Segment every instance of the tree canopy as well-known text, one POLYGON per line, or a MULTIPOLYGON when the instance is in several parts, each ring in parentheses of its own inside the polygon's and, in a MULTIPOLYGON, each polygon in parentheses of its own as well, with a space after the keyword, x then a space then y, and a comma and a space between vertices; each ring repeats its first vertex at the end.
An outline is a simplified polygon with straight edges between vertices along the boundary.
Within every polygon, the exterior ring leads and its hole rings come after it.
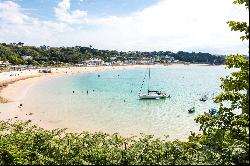
POLYGON ((73 47, 56 47, 42 46, 38 47, 30 46, 24 46, 23 43, 19 44, 12 44, 14 43, 8 44, 4 43, 0 44, 0 58, 8 61, 13 64, 29 64, 48 65, 52 65, 56 63, 60 64, 61 63, 69 63, 74 64, 81 63, 85 60, 92 58, 98 58, 103 60, 106 62, 110 62, 112 57, 116 57, 116 60, 123 61, 132 59, 149 58, 153 58, 158 57, 161 62, 164 62, 166 56, 172 57, 176 60, 193 63, 219 64, 223 64, 225 61, 225 56, 221 55, 220 56, 214 55, 207 53, 203 53, 199 52, 199 53, 192 52, 192 53, 180 51, 176 53, 169 51, 163 51, 141 52, 137 51, 131 52, 132 51, 124 52, 120 52, 113 50, 102 50, 94 49, 92 46, 88 47, 77 46, 73 47), (22 58, 26 55, 32 58, 28 60, 22 58))
MULTIPOLYGON (((209 147, 208 151, 212 154, 221 156, 222 164, 249 164, 249 59, 247 59, 242 55, 237 54, 228 56, 225 63, 228 68, 238 68, 239 70, 234 72, 230 75, 225 78, 221 78, 222 83, 221 87, 223 91, 222 93, 215 97, 214 101, 220 104, 219 111, 217 116, 202 115, 196 118, 196 122, 200 123, 203 134, 191 137, 191 140, 198 140, 204 147, 209 147)), ((228 23, 233 31, 239 31, 245 34, 239 38, 245 40, 249 40, 249 25, 245 22, 229 21, 228 23)), ((233 2, 236 4, 244 4, 249 11, 249 0, 237 0, 233 2)))

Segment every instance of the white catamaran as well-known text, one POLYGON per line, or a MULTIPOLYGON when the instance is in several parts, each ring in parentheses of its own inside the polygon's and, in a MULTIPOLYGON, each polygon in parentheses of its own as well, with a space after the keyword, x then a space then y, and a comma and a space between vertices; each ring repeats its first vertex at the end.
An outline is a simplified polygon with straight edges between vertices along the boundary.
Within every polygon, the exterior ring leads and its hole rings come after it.
MULTIPOLYGON (((167 97, 165 92, 156 90, 149 90, 150 73, 150 69, 149 67, 148 76, 148 92, 143 94, 140 94, 139 92, 139 98, 142 99, 158 99, 165 98, 167 97)), ((169 95, 168 97, 170 97, 169 95)))

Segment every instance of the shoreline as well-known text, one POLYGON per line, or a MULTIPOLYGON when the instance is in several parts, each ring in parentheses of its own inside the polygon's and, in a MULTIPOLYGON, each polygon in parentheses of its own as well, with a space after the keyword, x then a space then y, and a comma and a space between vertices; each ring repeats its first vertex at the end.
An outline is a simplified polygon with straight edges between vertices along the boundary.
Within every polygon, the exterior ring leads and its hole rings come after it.
MULTIPOLYGON (((34 69, 19 71, 12 71, 0 73, 0 105, 2 103, 1 98, 10 101, 12 101, 13 96, 17 96, 19 94, 17 93, 16 93, 10 96, 6 91, 5 89, 12 85, 13 85, 14 88, 14 85, 20 81, 23 81, 23 84, 26 84, 26 82, 25 80, 40 77, 39 81, 41 81, 48 78, 54 78, 60 76, 65 76, 73 74, 77 74, 81 73, 81 74, 85 73, 94 72, 103 72, 109 70, 113 70, 113 69, 117 70, 130 69, 140 67, 145 68, 149 66, 152 67, 157 67, 162 66, 160 67, 165 67, 172 66, 170 67, 189 66, 210 66, 212 65, 204 64, 192 64, 188 65, 182 64, 174 64, 162 65, 157 64, 155 65, 133 65, 113 66, 98 66, 78 67, 68 67, 56 68, 52 68, 52 73, 38 73, 39 69, 34 69)), ((27 84, 30 84, 30 80, 28 83, 27 84)))
MULTIPOLYGON (((147 65, 128 65, 126 66, 105 66, 77 67, 55 68, 51 69, 52 73, 39 73, 37 69, 26 70, 20 71, 13 71, 0 73, 0 120, 7 120, 13 118, 20 120, 30 120, 23 116, 27 114, 20 114, 20 110, 18 106, 21 105, 20 100, 24 98, 30 88, 35 84, 40 81, 74 74, 81 74, 93 72, 101 72, 113 70, 122 70, 135 68, 140 67, 144 68, 149 66, 147 65)), ((158 67, 163 65, 151 65, 151 67, 158 67)), ((35 110, 30 110, 30 114, 34 114, 35 110)), ((33 121, 33 117, 28 118, 33 121)))
MULTIPOLYGON (((70 75, 74 74, 96 72, 101 72, 113 70, 123 70, 137 68, 139 67, 146 68, 149 66, 147 65, 128 65, 126 66, 108 66, 86 67, 79 67, 57 68, 52 68, 52 73, 38 73, 37 69, 26 71, 15 71, 15 73, 19 75, 13 77, 8 75, 14 74, 14 72, 10 72, 0 73, 0 77, 2 81, 0 81, 0 85, 6 84, 0 88, 0 99, 7 100, 7 101, 0 103, 0 120, 7 121, 11 119, 15 120, 24 120, 22 121, 31 120, 35 124, 45 129, 50 130, 61 127, 56 124, 49 124, 45 122, 52 119, 41 119, 40 117, 32 116, 37 112, 34 110, 22 111, 22 107, 20 107, 20 103, 21 99, 25 98, 25 97, 29 90, 34 85, 38 82, 49 79, 52 79, 58 77, 70 75), (5 77, 2 76, 5 75, 5 77)), ((192 64, 188 65, 180 64, 172 64, 167 66, 161 65, 149 65, 152 67, 157 67, 162 66, 160 67, 176 66, 174 67, 183 66, 208 66, 203 64, 192 64)))

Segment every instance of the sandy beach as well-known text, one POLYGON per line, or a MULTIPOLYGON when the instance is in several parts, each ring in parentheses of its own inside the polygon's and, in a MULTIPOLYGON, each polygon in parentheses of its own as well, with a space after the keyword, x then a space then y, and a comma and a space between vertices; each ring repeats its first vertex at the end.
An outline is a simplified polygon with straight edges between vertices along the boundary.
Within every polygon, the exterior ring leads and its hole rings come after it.
MULTIPOLYGON (((48 79, 52 79, 58 77, 70 75, 78 73, 83 73, 94 72, 99 71, 100 72, 108 70, 122 70, 126 69, 142 67, 143 68, 148 67, 148 65, 131 65, 127 66, 109 66, 87 67, 79 67, 57 68, 51 68, 52 73, 39 73, 37 69, 28 70, 20 71, 16 71, 6 72, 0 73, 0 120, 6 121, 11 119, 14 120, 31 120, 35 124, 46 129, 53 129, 61 126, 53 125, 44 122, 49 120, 53 121, 53 118, 44 120, 33 115, 36 114, 35 110, 29 110, 24 112, 22 109, 22 104, 20 100, 25 97, 29 90, 34 85, 38 82, 48 79)), ((183 66, 183 64, 175 64, 173 65, 169 65, 174 67, 183 66)), ((153 65, 150 67, 156 67, 160 65, 153 65)), ((202 64, 191 64, 194 65, 204 65, 202 64)))
MULTIPOLYGON (((25 97, 31 87, 38 82, 48 79, 80 73, 84 73, 93 72, 99 71, 100 72, 108 70, 121 70, 131 68, 141 67, 143 68, 148 66, 142 65, 131 65, 127 66, 108 66, 86 67, 78 67, 56 68, 52 68, 51 71, 53 73, 39 73, 39 69, 35 69, 19 71, 13 71, 0 73, 0 120, 6 121, 11 119, 14 120, 30 120, 34 123, 46 129, 52 129, 60 126, 50 126, 49 124, 43 123, 43 120, 31 115, 35 115, 35 110, 30 110, 23 113, 20 100, 25 97)), ((156 67, 160 65, 154 65, 152 67, 156 67)))

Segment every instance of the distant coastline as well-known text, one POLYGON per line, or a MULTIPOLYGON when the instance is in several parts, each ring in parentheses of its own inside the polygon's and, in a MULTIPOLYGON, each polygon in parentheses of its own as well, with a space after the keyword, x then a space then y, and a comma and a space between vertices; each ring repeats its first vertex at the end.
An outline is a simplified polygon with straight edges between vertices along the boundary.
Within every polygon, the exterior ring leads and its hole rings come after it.
POLYGON ((102 50, 94 48, 90 45, 89 47, 84 46, 64 47, 52 47, 44 45, 39 47, 33 46, 28 46, 21 42, 16 43, 0 43, 0 52, 2 53, 0 57, 0 71, 5 68, 11 67, 16 68, 12 65, 27 65, 32 67, 41 66, 45 67, 48 66, 60 67, 61 66, 87 66, 104 65, 108 66, 117 65, 123 65, 160 64, 164 64, 166 65, 174 63, 195 64, 204 64, 219 65, 224 64, 226 56, 224 55, 214 55, 209 53, 199 52, 191 52, 179 51, 175 53, 171 51, 127 51, 127 52, 112 50, 102 50))

